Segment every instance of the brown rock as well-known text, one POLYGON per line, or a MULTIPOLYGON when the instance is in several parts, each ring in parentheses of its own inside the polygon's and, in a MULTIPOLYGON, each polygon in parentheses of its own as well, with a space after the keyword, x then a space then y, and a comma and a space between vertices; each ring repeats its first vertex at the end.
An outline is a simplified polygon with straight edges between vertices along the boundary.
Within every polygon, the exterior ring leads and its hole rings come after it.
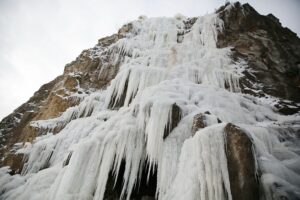
POLYGON ((212 124, 208 124, 207 119, 209 118, 214 120, 210 120, 210 123, 222 123, 222 121, 217 117, 213 115, 208 111, 207 111, 203 113, 196 114, 193 119, 192 132, 193 135, 200 129, 204 128, 212 124))
POLYGON ((198 114, 197 114, 194 116, 192 128, 192 134, 194 135, 198 130, 206 127, 205 118, 205 114, 200 113, 198 114))
POLYGON ((11 175, 17 174, 21 172, 23 168, 24 163, 25 159, 24 161, 24 155, 22 154, 17 154, 11 153, 5 158, 4 163, 5 163, 9 166, 10 166, 11 171, 10 172, 11 175))
POLYGON ((225 132, 226 142, 225 146, 226 150, 227 162, 230 182, 230 186, 233 200, 254 200, 259 199, 259 185, 256 176, 256 170, 254 157, 252 149, 252 143, 246 133, 238 127, 228 122, 224 130, 225 132))
MULTIPOLYGON (((240 81, 242 92, 257 96, 263 96, 266 94, 300 103, 300 40, 297 35, 287 28, 282 27, 278 19, 271 14, 264 16, 258 13, 248 4, 241 5, 238 1, 230 10, 225 10, 222 6, 217 12, 219 16, 224 22, 224 31, 219 33, 217 45, 221 48, 230 46, 233 47, 233 59, 238 60, 241 58, 247 61, 248 67, 244 74, 245 75, 240 81)), ((294 112, 300 111, 300 107, 294 112)))

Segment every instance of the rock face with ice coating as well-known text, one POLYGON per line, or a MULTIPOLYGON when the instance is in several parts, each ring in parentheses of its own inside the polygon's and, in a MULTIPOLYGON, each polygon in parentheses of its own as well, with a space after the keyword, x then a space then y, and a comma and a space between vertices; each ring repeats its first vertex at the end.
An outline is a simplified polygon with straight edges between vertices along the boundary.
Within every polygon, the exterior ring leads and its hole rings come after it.
POLYGON ((287 28, 283 28, 277 18, 271 14, 264 16, 259 14, 248 4, 242 5, 236 3, 230 12, 220 12, 224 7, 219 8, 220 15, 219 16, 224 22, 224 31, 218 37, 217 46, 221 48, 229 46, 233 46, 233 59, 242 58, 247 61, 248 70, 243 72, 244 76, 240 81, 243 92, 258 96, 265 96, 266 94, 290 101, 280 101, 275 105, 279 111, 284 114, 292 114, 299 111, 298 106, 294 103, 300 101, 300 47, 300 41, 296 34, 287 28))
MULTIPOLYGON (((15 151, 11 151, 15 143, 23 142, 32 142, 38 136, 49 131, 56 133, 60 131, 66 124, 74 118, 82 117, 91 114, 92 110, 87 110, 83 107, 79 108, 72 108, 92 93, 107 86, 110 81, 114 78, 119 68, 119 63, 124 58, 120 55, 109 51, 108 46, 114 43, 124 36, 129 27, 125 25, 117 34, 101 39, 95 47, 91 49, 85 50, 72 62, 66 65, 63 75, 59 76, 51 82, 44 85, 25 103, 18 108, 11 114, 2 120, 0 124, 0 131, 1 135, 0 142, 0 166, 7 165, 12 166, 13 171, 19 171, 22 165, 21 158, 15 156, 15 151), (31 122, 38 120, 46 120, 58 117, 55 123, 49 123, 49 127, 45 127, 37 129, 36 126, 32 126, 31 122), (70 108, 66 113, 65 111, 70 108)), ((98 103, 94 99, 86 103, 91 104, 98 103)))
POLYGON ((183 199, 217 200, 258 199, 300 199, 300 150, 299 133, 300 129, 299 100, 299 38, 290 31, 281 27, 280 23, 272 17, 259 15, 251 6, 236 3, 223 6, 214 13, 199 17, 189 18, 179 15, 172 18, 150 18, 142 17, 122 27, 117 34, 99 40, 96 46, 82 52, 78 58, 65 67, 64 74, 44 86, 28 101, 0 123, 1 138, 0 199, 47 199, 51 200, 72 199, 84 200, 115 199, 160 199, 164 200, 183 199), (289 83, 287 76, 293 77, 289 83), (277 29, 276 35, 272 30, 277 29), (287 42, 283 45, 284 37, 287 42))

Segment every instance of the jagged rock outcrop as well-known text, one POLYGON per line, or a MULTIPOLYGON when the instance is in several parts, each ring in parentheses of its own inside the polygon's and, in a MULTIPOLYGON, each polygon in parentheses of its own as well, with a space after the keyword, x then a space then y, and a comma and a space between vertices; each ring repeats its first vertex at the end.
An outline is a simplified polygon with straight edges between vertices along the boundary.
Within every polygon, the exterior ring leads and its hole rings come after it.
POLYGON ((278 110, 284 114, 293 114, 300 110, 299 104, 300 100, 300 40, 295 33, 287 28, 283 28, 277 18, 271 14, 264 16, 258 13, 248 4, 241 4, 237 2, 230 8, 230 12, 226 12, 222 6, 218 11, 220 17, 224 22, 224 31, 218 34, 218 40, 217 44, 220 48, 229 46, 233 48, 233 56, 236 60, 243 59, 247 62, 248 68, 243 72, 245 76, 240 80, 243 93, 248 93, 252 95, 262 96, 269 95, 281 98, 277 104, 278 110))

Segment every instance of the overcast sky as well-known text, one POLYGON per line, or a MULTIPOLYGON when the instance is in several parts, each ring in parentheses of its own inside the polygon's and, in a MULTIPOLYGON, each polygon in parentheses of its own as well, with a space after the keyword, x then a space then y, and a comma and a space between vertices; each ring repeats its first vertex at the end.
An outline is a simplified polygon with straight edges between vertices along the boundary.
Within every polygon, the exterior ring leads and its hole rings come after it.
MULTIPOLYGON (((62 73, 65 64, 75 59, 80 53, 84 49, 94 46, 99 38, 115 33, 121 25, 137 18, 141 15, 145 15, 149 17, 164 16, 173 16, 180 13, 186 16, 200 16, 204 14, 213 12, 214 10, 224 4, 225 0, 210 0, 208 1, 198 0, 131 0, 127 1, 117 0, 0 0, 0 115, 0 119, 11 113, 15 109, 23 103, 27 101, 40 86, 50 81, 62 73)), ((240 2, 248 2, 258 11, 262 14, 272 13, 280 19, 281 23, 300 35, 300 25, 299 21, 300 17, 300 0, 253 0, 240 2)))

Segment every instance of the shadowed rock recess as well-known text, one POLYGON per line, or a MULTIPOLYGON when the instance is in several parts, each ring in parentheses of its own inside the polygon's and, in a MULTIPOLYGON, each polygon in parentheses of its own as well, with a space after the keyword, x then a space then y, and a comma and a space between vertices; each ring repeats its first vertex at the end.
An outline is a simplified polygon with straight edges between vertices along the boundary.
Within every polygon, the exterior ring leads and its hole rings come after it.
POLYGON ((147 200, 157 199, 162 200, 267 200, 300 200, 300 39, 290 30, 281 26, 280 21, 272 14, 265 16, 259 14, 248 4, 237 3, 225 4, 213 13, 191 18, 180 15, 174 17, 148 18, 143 16, 123 26, 116 34, 100 39, 94 47, 83 51, 74 61, 66 65, 63 74, 40 88, 29 100, 0 122, 0 199, 11 200, 19 199, 78 200, 124 199, 147 200))

